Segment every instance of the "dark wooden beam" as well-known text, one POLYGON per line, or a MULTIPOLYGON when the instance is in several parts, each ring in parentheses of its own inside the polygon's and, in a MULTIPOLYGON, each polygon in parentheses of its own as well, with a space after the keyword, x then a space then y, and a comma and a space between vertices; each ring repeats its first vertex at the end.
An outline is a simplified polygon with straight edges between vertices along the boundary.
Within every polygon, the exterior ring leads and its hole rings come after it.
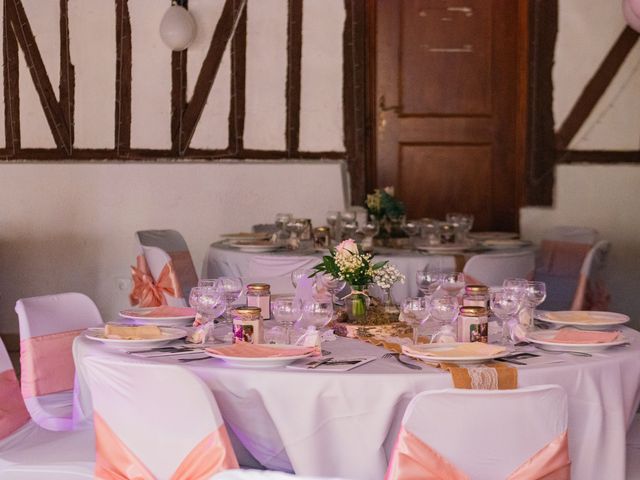
POLYGON ((24 54, 26 62, 37 92, 56 145, 68 155, 72 153, 69 129, 62 110, 56 98, 53 88, 49 79, 32 31, 22 4, 20 0, 6 0, 4 4, 8 6, 5 12, 8 17, 13 33, 24 54))
POLYGON ((4 2, 3 31, 4 44, 3 53, 4 100, 5 130, 5 142, 7 155, 11 156, 17 154, 21 149, 20 130, 19 91, 19 76, 18 47, 16 39, 12 33, 7 12, 8 8, 8 2, 4 2))
POLYGON ((293 157, 297 156, 299 149, 300 123, 301 88, 302 35, 303 5, 302 0, 288 0, 287 50, 287 68, 286 91, 286 127, 285 134, 286 148, 289 157, 293 157))
POLYGON ((183 154, 188 148, 216 77, 223 55, 241 15, 245 8, 245 0, 226 0, 221 16, 215 28, 209 48, 198 76, 192 97, 184 113, 181 128, 179 132, 177 141, 179 146, 179 153, 183 154))
POLYGON ((126 155, 130 148, 131 119, 131 29, 129 12, 128 7, 128 0, 116 0, 116 90, 115 119, 115 148, 118 157, 126 155))
POLYGON ((373 120, 368 108, 369 104, 369 92, 367 88, 367 81, 369 77, 369 71, 367 67, 369 50, 368 45, 368 32, 366 4, 363 0, 344 0, 346 15, 343 37, 343 123, 347 163, 350 170, 352 202, 357 205, 365 201, 367 177, 366 167, 368 154, 366 146, 373 145, 369 127, 373 120))
MULTIPOLYGON (((179 143, 180 145, 181 126, 182 118, 187 105, 186 93, 187 83, 187 49, 180 51, 171 53, 171 66, 172 78, 171 101, 171 125, 172 151, 176 157, 180 155, 179 143)), ((188 8, 188 0, 182 0, 178 5, 188 8)))
POLYGON ((75 68, 71 61, 70 50, 69 22, 68 11, 68 0, 60 0, 60 56, 60 72, 59 95, 59 103, 68 128, 69 138, 69 144, 72 152, 74 141, 74 112, 75 90, 75 68))
POLYGON ((246 52, 247 30, 247 9, 245 8, 241 15, 237 25, 236 31, 233 35, 231 46, 231 86, 229 120, 229 142, 228 146, 231 151, 238 153, 244 149, 244 141, 243 141, 245 118, 245 94, 246 72, 246 52))
POLYGON ((565 150, 583 125, 614 78, 630 52, 637 42, 640 34, 630 27, 626 26, 584 89, 557 133, 557 150, 565 150))
POLYGON ((640 151, 591 151, 567 150, 559 153, 558 163, 567 164, 585 163, 594 164, 617 164, 640 163, 640 151))
POLYGON ((536 0, 529 3, 529 30, 530 34, 529 53, 529 89, 528 93, 529 103, 527 140, 528 148, 524 173, 524 202, 528 205, 552 205, 556 154, 553 111, 552 107, 553 97, 553 89, 552 72, 556 39, 558 28, 558 0, 536 0))

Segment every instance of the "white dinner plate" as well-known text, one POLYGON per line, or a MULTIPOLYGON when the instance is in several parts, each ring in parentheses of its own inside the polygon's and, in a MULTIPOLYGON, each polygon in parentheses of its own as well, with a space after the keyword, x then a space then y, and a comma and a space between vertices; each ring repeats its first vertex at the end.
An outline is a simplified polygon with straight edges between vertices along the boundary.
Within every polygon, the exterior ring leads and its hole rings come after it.
POLYGON ((595 330, 606 329, 615 326, 624 324, 630 321, 630 317, 626 315, 618 313, 601 311, 558 311, 554 312, 540 311, 536 311, 535 318, 551 324, 566 326, 572 326, 587 330, 595 330), (560 318, 553 318, 554 315, 560 318))
POLYGON ((144 316, 145 314, 155 309, 157 307, 148 307, 144 308, 126 309, 119 312, 119 316, 126 319, 133 320, 135 324, 154 325, 170 327, 179 326, 187 326, 192 324, 196 314, 190 315, 155 317, 144 316))
POLYGON ((485 241, 486 240, 496 240, 517 239, 520 235, 516 232, 512 232, 490 231, 483 232, 469 232, 468 237, 473 239, 485 241))
POLYGON ((620 334, 617 340, 612 342, 587 344, 583 343, 576 344, 572 343, 561 343, 552 341, 552 338, 557 334, 558 330, 537 330, 527 334, 525 339, 534 344, 541 345, 545 349, 563 351, 574 351, 593 352, 602 351, 614 346, 625 344, 629 341, 624 335, 620 334))
MULTIPOLYGON (((242 357, 222 355, 206 351, 207 355, 220 359, 231 366, 242 368, 270 368, 283 367, 297 360, 308 357, 314 353, 312 352, 308 352, 304 354, 282 357, 242 357)), ((289 345, 266 344, 261 346, 277 348, 296 348, 289 345)), ((308 347, 300 347, 301 349, 308 349, 308 347)))
POLYGON ((238 242, 230 242, 229 245, 241 251, 251 253, 263 253, 272 252, 280 249, 280 246, 272 243, 260 243, 238 242))
POLYGON ((524 248, 532 245, 531 241, 515 239, 496 239, 492 240, 485 240, 481 244, 487 248, 495 250, 504 249, 524 248))
POLYGON ((457 244, 453 244, 435 245, 417 245, 416 249, 420 251, 425 251, 429 253, 453 253, 462 252, 474 248, 474 245, 466 244, 457 244))
POLYGON ((85 330, 84 334, 86 338, 100 342, 111 347, 122 348, 127 348, 147 347, 158 346, 186 337, 188 333, 184 330, 179 328, 165 327, 159 327, 162 333, 162 338, 137 340, 114 339, 106 338, 104 335, 104 327, 93 327, 85 330))
POLYGON ((438 361, 455 363, 458 364, 477 364, 510 355, 513 351, 508 348, 501 352, 491 355, 465 356, 458 357, 444 356, 437 355, 438 351, 450 350, 460 344, 458 343, 437 343, 435 344, 428 344, 411 347, 414 349, 417 348, 424 352, 430 352, 430 355, 421 355, 417 352, 403 352, 407 356, 426 361, 438 362, 438 361))
POLYGON ((265 232, 238 232, 236 233, 232 233, 222 234, 221 237, 232 242, 239 241, 253 241, 266 240, 270 238, 272 234, 265 232))

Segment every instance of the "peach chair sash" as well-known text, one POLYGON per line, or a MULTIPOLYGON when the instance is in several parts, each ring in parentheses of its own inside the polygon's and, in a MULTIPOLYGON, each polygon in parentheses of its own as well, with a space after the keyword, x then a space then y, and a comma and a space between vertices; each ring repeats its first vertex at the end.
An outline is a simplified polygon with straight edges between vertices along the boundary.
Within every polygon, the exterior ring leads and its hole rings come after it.
MULTIPOLYGON (((94 420, 96 439, 96 457, 95 478, 107 480, 152 480, 156 478, 148 469, 111 429, 98 413, 94 411, 94 420)), ((225 470, 239 468, 224 423, 215 431, 208 435, 186 456, 172 476, 170 480, 192 480, 209 478, 216 473, 225 470)))
MULTIPOLYGON (((450 462, 411 432, 402 427, 395 445, 386 475, 384 480, 443 480, 468 480, 470 477, 450 463, 450 462)), ((506 480, 570 480, 570 464, 567 432, 565 431, 533 455, 508 476, 506 480)))
POLYGON ((20 344, 21 382, 22 395, 25 399, 73 389, 74 385, 75 367, 72 352, 72 346, 74 339, 84 330, 73 330, 65 332, 37 336, 21 340, 20 344))
POLYGON ((138 255, 136 261, 137 265, 131 267, 133 286, 130 295, 130 301, 132 305, 136 305, 142 307, 151 307, 155 306, 166 305, 166 301, 163 292, 174 297, 181 297, 182 293, 179 280, 174 268, 172 262, 168 262, 155 282, 149 270, 145 257, 142 255, 138 255))
POLYGON ((5 438, 29 421, 29 414, 26 408, 20 392, 20 387, 13 368, 0 373, 0 440, 5 438))

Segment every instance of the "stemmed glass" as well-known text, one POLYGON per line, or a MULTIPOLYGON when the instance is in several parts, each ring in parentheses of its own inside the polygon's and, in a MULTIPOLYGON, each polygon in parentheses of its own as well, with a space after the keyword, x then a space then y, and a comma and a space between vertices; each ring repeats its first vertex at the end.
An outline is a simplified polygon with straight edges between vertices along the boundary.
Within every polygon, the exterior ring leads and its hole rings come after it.
POLYGON ((226 304, 226 308, 224 312, 225 323, 232 323, 232 318, 230 311, 234 302, 239 298, 242 292, 243 286, 242 280, 240 278, 228 277, 218 277, 218 284, 217 288, 221 294, 226 304))
POLYGON ((339 235, 339 231, 341 215, 339 211, 328 211, 326 217, 326 221, 330 228, 330 235, 332 240, 337 242, 340 240, 339 235))
POLYGON ((275 299, 272 305, 272 311, 275 317, 276 322, 285 328, 285 340, 287 344, 291 344, 291 327, 300 319, 301 311, 299 303, 291 295, 286 297, 280 297, 275 299))
POLYGON ((422 292, 424 296, 429 296, 433 294, 437 289, 440 285, 442 278, 441 272, 430 271, 428 269, 424 270, 420 270, 416 272, 416 282, 418 289, 422 292))
POLYGON ((293 287, 297 289, 297 287, 301 279, 306 278, 311 278, 311 276, 314 272, 314 270, 306 268, 300 268, 295 270, 291 274, 291 280, 293 287))
MULTIPOLYGON (((520 278, 508 278, 503 281, 503 290, 507 290, 510 291, 519 298, 519 307, 516 313, 526 317, 526 313, 524 311, 526 304, 525 300, 526 292, 528 285, 528 280, 520 278)), ((528 325, 529 320, 527 316, 526 321, 528 325)), ((519 324, 524 322, 519 319, 519 324)))
POLYGON ((332 277, 332 275, 324 274, 319 276, 320 284, 325 287, 331 296, 331 300, 333 304, 337 304, 337 300, 336 296, 337 292, 341 291, 346 285, 346 281, 332 277))
POLYGON ((226 305, 224 297, 219 289, 215 286, 198 286, 191 289, 189 300, 190 305, 197 310, 198 315, 202 320, 202 324, 206 326, 205 342, 213 341, 214 319, 225 311, 226 305))
POLYGON ((453 272, 450 272, 441 274, 440 287, 451 296, 456 297, 458 296, 460 292, 464 289, 465 285, 465 278, 463 273, 453 272))
POLYGON ((437 245, 440 243, 439 226, 439 222, 436 220, 428 218, 424 218, 420 220, 421 227, 420 236, 426 240, 426 244, 430 246, 437 245))
POLYGON ((275 219, 275 224, 277 228, 277 236, 278 240, 285 241, 288 237, 286 228, 289 222, 291 222, 293 218, 293 215, 289 213, 277 213, 275 219))
POLYGON ((380 229, 380 225, 378 220, 374 217, 370 216, 368 220, 360 228, 360 229, 365 238, 363 239, 362 244, 364 250, 373 250, 373 238, 379 233, 380 229))
POLYGON ((534 314, 535 308, 543 302, 546 298, 546 286, 545 282, 537 281, 529 281, 526 288, 525 299, 525 303, 529 320, 529 326, 533 326, 534 314))
POLYGON ((424 297, 410 297, 403 300, 401 307, 402 313, 401 320, 411 326, 412 330, 412 340, 414 345, 418 343, 418 327, 426 320, 429 315, 430 306, 428 300, 424 297))
POLYGON ((457 318, 459 310, 459 303, 456 296, 448 295, 434 295, 431 299, 431 316, 435 319, 439 329, 431 339, 431 343, 436 343, 443 338, 456 338, 454 328, 452 324, 457 318))
POLYGON ((318 300, 312 300, 304 302, 302 306, 301 326, 308 327, 313 327, 318 330, 319 330, 328 324, 333 315, 333 302, 329 299, 320 299, 318 300))
POLYGON ((471 229, 473 225, 474 217, 472 214, 456 213, 446 213, 446 221, 451 224, 452 224, 455 230, 456 243, 467 243, 467 234, 471 229))
POLYGON ((501 322, 501 336, 500 343, 508 346, 511 342, 511 337, 509 329, 509 322, 521 308, 522 297, 514 290, 506 288, 490 290, 490 306, 491 310, 498 318, 501 322))
POLYGON ((401 229, 408 235, 411 249, 415 249, 415 241, 416 237, 420 235, 421 230, 421 226, 419 221, 413 220, 408 220, 403 223, 401 229))

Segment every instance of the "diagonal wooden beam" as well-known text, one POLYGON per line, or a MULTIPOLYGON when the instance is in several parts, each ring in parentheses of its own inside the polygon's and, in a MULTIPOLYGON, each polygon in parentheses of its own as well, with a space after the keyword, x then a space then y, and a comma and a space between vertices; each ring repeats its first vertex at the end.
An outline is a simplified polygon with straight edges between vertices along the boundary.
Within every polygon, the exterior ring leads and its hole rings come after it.
POLYGON ((245 95, 246 73, 247 19, 247 11, 245 9, 240 18, 231 43, 231 88, 229 118, 229 148, 234 155, 238 155, 244 150, 244 144, 243 140, 245 119, 245 95))
POLYGON ((194 92, 184 113, 180 130, 177 134, 178 138, 174 138, 173 143, 177 142, 179 146, 179 154, 183 155, 188 148, 216 77, 224 52, 234 32, 240 17, 246 7, 246 0, 226 0, 221 16, 217 24, 207 53, 194 88, 194 92))
POLYGON ((48 123, 57 146, 67 154, 71 156, 72 148, 70 141, 69 129, 62 110, 56 98, 53 88, 49 79, 23 6, 20 0, 6 0, 6 12, 14 35, 20 47, 23 51, 33 81, 39 97, 48 123))
POLYGON ((75 89, 75 68, 71 61, 70 48, 68 5, 69 0, 60 0, 60 53, 61 57, 60 66, 59 101, 68 129, 70 149, 73 149, 74 137, 74 111, 75 89))
POLYGON ((127 155, 130 149, 131 117, 131 67, 132 52, 130 19, 128 7, 128 0, 116 0, 116 81, 115 128, 115 149, 118 156, 123 155, 127 155))
POLYGON ((556 135, 556 146, 558 150, 566 150, 573 139, 583 125, 610 84, 639 38, 639 34, 630 27, 626 26, 584 89, 556 135))
POLYGON ((4 100, 5 126, 5 139, 7 153, 11 155, 16 155, 20 150, 20 140, 19 85, 19 73, 18 46, 15 37, 11 32, 11 28, 7 14, 8 6, 8 2, 4 2, 3 35, 4 40, 3 53, 4 100))
POLYGON ((299 151, 300 121, 301 89, 302 33, 303 7, 302 0, 289 0, 288 4, 287 53, 288 60, 287 65, 286 94, 286 147, 289 158, 296 157, 299 151))

